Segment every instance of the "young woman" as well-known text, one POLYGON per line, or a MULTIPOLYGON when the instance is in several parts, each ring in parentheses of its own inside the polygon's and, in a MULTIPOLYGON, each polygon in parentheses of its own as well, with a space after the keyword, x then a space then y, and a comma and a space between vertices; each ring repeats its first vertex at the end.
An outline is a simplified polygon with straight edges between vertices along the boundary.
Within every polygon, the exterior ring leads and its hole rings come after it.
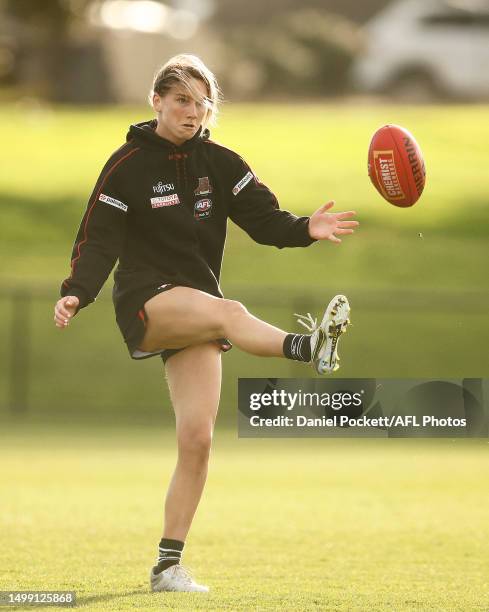
POLYGON ((127 142, 110 157, 96 184, 78 232, 72 253, 71 274, 61 285, 61 298, 55 306, 55 325, 64 330, 79 310, 94 301, 118 258, 113 295, 117 322, 133 359, 162 355, 176 419, 178 459, 165 502, 164 530, 156 566, 151 569, 150 584, 153 591, 205 591, 209 588, 196 584, 180 561, 185 541, 205 484, 214 425, 218 408, 221 380, 221 351, 228 351, 233 344, 252 355, 285 357, 311 363, 319 374, 337 369, 337 341, 348 325, 349 305, 345 296, 336 296, 330 303, 319 327, 310 315, 299 320, 311 334, 289 334, 251 315, 240 302, 224 299, 218 285, 228 217, 246 231, 256 242, 280 247, 306 247, 318 239, 341 243, 340 235, 350 234, 358 223, 350 219, 356 212, 330 213, 333 201, 322 206, 309 217, 298 217, 280 209, 275 197, 238 154, 210 140, 206 126, 216 117, 219 95, 216 78, 196 56, 182 55, 170 59, 156 74, 150 98, 157 119, 130 126, 127 142))

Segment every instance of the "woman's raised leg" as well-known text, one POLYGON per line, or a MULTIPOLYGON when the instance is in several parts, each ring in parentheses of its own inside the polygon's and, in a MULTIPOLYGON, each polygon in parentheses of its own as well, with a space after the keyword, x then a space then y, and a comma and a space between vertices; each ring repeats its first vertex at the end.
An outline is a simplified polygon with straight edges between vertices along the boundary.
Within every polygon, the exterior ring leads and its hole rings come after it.
POLYGON ((176 287, 170 290, 155 296, 146 302, 145 309, 148 318, 146 332, 139 348, 144 351, 152 352, 162 348, 179 348, 211 341, 220 338, 227 338, 240 349, 252 354, 262 356, 283 356, 283 343, 287 333, 251 315, 241 303, 233 300, 221 299, 195 289, 184 287, 176 287))

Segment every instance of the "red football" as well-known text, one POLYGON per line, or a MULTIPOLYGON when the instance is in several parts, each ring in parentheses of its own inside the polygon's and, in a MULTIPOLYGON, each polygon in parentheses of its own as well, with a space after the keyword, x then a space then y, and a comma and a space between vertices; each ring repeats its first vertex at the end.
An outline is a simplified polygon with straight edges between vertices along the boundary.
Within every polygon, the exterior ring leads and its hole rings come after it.
POLYGON ((371 140, 368 156, 368 174, 377 191, 390 203, 399 207, 410 207, 418 200, 422 193, 425 185, 426 175, 423 157, 420 149, 415 139, 409 131, 397 125, 385 125, 376 131, 371 140))

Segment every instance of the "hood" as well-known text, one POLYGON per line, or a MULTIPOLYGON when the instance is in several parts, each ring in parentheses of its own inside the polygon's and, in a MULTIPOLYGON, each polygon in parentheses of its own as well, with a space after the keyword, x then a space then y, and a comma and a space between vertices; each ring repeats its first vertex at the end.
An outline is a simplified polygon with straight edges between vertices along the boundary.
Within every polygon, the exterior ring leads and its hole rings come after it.
POLYGON ((131 125, 126 137, 126 141, 133 141, 143 148, 148 148, 156 150, 165 150, 171 152, 187 152, 191 150, 200 142, 209 138, 210 134, 208 129, 203 130, 201 126, 196 134, 190 139, 184 142, 182 145, 178 146, 166 139, 159 136, 155 131, 157 124, 156 118, 151 120, 131 125))
POLYGON ((157 135, 155 131, 157 124, 156 118, 151 120, 131 125, 126 138, 127 142, 132 141, 142 148, 167 153, 169 161, 175 161, 176 181, 178 188, 189 194, 189 202, 197 181, 196 176, 194 155, 191 154, 198 144, 209 138, 209 130, 200 128, 192 138, 186 141, 180 146, 178 146, 168 140, 157 135))

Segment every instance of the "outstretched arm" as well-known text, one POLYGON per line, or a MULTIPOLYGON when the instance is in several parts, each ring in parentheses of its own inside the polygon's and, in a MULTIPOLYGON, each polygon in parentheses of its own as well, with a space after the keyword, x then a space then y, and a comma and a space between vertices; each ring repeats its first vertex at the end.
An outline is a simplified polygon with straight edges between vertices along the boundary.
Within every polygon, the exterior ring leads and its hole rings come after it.
POLYGON ((311 216, 309 222, 309 233, 310 237, 316 240, 329 240, 334 243, 340 244, 342 240, 336 236, 354 233, 354 228, 360 224, 356 221, 350 219, 356 215, 356 211, 351 211, 336 213, 331 213, 327 212, 334 206, 335 201, 329 201, 314 212, 311 216))
POLYGON ((299 217, 285 210, 281 210, 276 197, 263 183, 259 182, 249 168, 245 166, 240 170, 244 177, 233 187, 230 203, 230 211, 229 215, 236 224, 249 234, 252 239, 261 244, 275 246, 279 248, 290 247, 306 247, 314 242, 308 232, 309 217, 305 216, 299 217))
POLYGON ((310 218, 305 216, 299 217, 285 210, 281 210, 275 196, 264 184, 259 181, 244 160, 233 153, 234 166, 230 171, 232 183, 229 189, 230 193, 230 210, 229 215, 233 221, 243 229, 258 243, 277 246, 278 248, 289 247, 308 246, 316 240, 329 240, 336 243, 341 243, 341 239, 337 235, 353 233, 353 228, 358 226, 358 222, 346 220, 356 215, 354 211, 339 213, 330 213, 326 212, 335 204, 331 201, 320 207, 310 218))

